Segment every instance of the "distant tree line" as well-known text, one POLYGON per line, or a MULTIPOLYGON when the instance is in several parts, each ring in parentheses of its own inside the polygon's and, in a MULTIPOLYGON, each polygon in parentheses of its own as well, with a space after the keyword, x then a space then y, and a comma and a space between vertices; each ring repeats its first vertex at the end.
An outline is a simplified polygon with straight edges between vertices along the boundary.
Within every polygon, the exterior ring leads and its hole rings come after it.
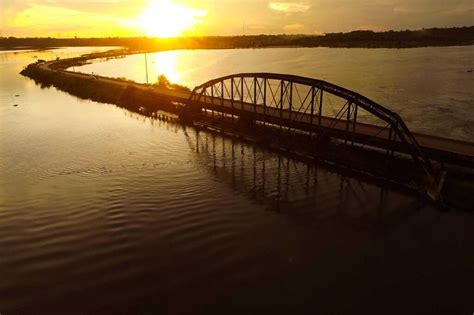
POLYGON ((165 39, 141 37, 133 38, 123 38, 119 37, 109 38, 28 38, 0 37, 0 48, 7 49, 32 48, 44 48, 75 46, 117 46, 126 47, 133 50, 158 50, 181 49, 211 49, 244 48, 285 47, 358 47, 381 48, 400 48, 434 46, 474 45, 474 26, 456 28, 435 28, 416 30, 377 32, 366 30, 355 31, 347 33, 330 33, 322 35, 267 35, 245 36, 219 36, 197 37, 184 37, 165 39))

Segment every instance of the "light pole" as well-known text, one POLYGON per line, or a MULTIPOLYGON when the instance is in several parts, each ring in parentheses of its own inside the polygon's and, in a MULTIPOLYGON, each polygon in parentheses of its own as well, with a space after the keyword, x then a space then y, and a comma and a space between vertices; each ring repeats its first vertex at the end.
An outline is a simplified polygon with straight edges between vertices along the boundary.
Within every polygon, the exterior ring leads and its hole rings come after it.
POLYGON ((148 72, 147 59, 147 54, 145 51, 145 62, 146 78, 146 83, 149 84, 148 76, 148 72))

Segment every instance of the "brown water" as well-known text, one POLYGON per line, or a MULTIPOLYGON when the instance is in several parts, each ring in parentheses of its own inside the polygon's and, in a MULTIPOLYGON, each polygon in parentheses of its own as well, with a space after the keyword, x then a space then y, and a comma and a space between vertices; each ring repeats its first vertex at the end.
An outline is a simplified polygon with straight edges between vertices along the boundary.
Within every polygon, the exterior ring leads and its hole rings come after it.
MULTIPOLYGON (((164 74, 173 82, 182 84, 192 88, 211 79, 231 74, 245 72, 271 72, 298 75, 325 80, 342 86, 364 95, 400 114, 412 131, 471 141, 474 134, 474 116, 472 110, 474 103, 474 72, 468 72, 474 70, 474 46, 453 47, 404 49, 355 49, 309 48, 244 49, 226 50, 183 50, 148 54, 148 62, 149 82, 155 82, 158 75, 164 74)), ((92 72, 113 77, 124 77, 139 82, 146 82, 145 61, 144 55, 140 54, 88 65, 76 69, 82 72, 92 72)))
POLYGON ((17 73, 36 56, 45 59, 76 54, 89 50, 63 49, 52 52, 0 52, 0 314, 131 314, 322 313, 441 313, 458 314, 472 312, 472 294, 468 289, 474 281, 474 216, 467 212, 443 212, 426 205, 410 195, 317 165, 302 163, 251 145, 170 123, 138 116, 117 107, 78 99, 53 88, 42 89, 17 73))

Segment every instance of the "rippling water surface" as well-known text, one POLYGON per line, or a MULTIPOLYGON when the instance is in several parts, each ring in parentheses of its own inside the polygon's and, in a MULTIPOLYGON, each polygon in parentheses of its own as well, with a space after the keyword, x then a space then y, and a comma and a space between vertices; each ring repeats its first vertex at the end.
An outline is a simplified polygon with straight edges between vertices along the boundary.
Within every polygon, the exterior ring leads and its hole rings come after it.
MULTIPOLYGON (((471 291, 463 289, 473 284, 474 255, 472 251, 474 223, 473 215, 461 212, 441 212, 420 202, 415 197, 319 165, 307 164, 235 140, 134 114, 114 106, 81 100, 53 88, 43 89, 17 73, 35 57, 46 59, 83 53, 91 48, 70 48, 43 52, 0 52, 0 314, 94 314, 273 313, 354 313, 355 309, 370 313, 402 313, 409 304, 414 312, 451 313, 472 312, 471 291)), ((262 51, 255 51, 257 65, 262 51)), ((229 63, 229 72, 237 70, 229 63)), ((240 53, 229 51, 222 56, 240 53)))

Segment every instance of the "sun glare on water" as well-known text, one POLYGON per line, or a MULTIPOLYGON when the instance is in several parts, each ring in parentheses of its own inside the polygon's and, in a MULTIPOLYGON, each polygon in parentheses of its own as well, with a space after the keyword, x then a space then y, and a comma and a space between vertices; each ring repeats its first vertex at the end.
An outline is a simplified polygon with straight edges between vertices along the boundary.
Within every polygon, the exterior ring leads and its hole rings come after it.
POLYGON ((200 18, 204 17, 207 12, 203 10, 197 10, 174 2, 170 0, 150 0, 150 5, 138 18, 137 25, 145 32, 147 36, 166 38, 180 36, 185 32, 191 30, 194 25, 200 22, 200 18))

